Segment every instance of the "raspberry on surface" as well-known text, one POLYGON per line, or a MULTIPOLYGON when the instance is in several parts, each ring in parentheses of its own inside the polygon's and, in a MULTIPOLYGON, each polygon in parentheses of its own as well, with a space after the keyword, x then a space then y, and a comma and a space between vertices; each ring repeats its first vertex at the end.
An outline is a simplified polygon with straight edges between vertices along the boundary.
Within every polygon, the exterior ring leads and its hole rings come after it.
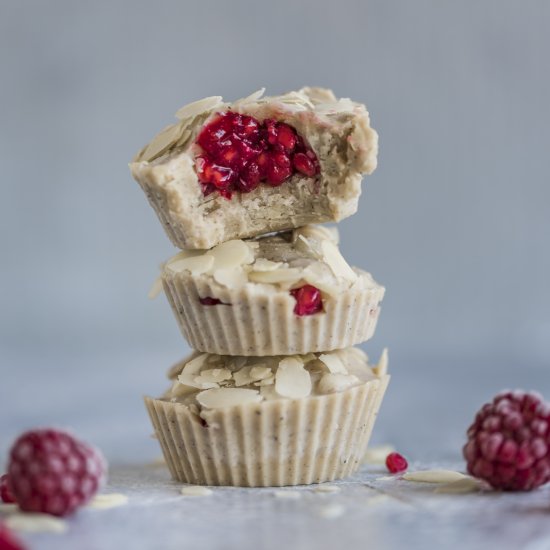
POLYGON ((489 483, 493 488, 510 491, 525 491, 534 489, 550 480, 550 407, 538 393, 515 390, 499 393, 492 401, 481 408, 467 432, 468 441, 463 448, 463 454, 467 464, 467 469, 470 474, 489 483))
POLYGON ((392 452, 387 455, 385 462, 386 466, 390 473, 400 473, 406 471, 408 467, 408 463, 405 457, 400 454, 396 452, 392 452))
POLYGON ((77 439, 68 432, 52 429, 39 429, 24 433, 15 442, 10 450, 8 467, 9 487, 21 510, 30 512, 45 513, 57 516, 63 516, 73 513, 76 509, 85 504, 93 497, 102 485, 106 476, 106 463, 99 450, 77 439))

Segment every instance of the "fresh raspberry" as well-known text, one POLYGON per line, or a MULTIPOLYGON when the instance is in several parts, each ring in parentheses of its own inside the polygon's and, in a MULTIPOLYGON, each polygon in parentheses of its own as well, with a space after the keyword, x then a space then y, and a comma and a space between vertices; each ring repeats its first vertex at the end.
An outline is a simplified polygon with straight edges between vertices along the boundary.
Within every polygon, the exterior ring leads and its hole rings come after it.
POLYGON ((0 522, 0 550, 25 550, 25 547, 21 541, 15 537, 11 530, 8 529, 4 524, 0 522))
POLYGON ((106 464, 101 453, 93 447, 76 439, 69 433, 52 429, 41 429, 27 432, 20 436, 11 448, 8 467, 9 486, 20 508, 24 511, 46 513, 58 516, 64 516, 74 512, 78 507, 87 503, 95 494, 103 483, 106 472, 106 464))
POLYGON ((9 475, 5 474, 0 477, 0 500, 5 503, 15 503, 16 501, 8 485, 8 476, 9 475))
POLYGON ((400 454, 396 452, 393 452, 388 454, 385 461, 387 469, 393 474, 402 472, 406 471, 408 467, 408 463, 406 459, 400 454))
POLYGON ((531 490, 550 480, 550 407, 538 393, 515 391, 498 394, 491 403, 485 404, 477 414, 467 433, 468 441, 462 450, 467 463, 468 472, 472 475, 488 482, 493 488, 505 490, 531 490))

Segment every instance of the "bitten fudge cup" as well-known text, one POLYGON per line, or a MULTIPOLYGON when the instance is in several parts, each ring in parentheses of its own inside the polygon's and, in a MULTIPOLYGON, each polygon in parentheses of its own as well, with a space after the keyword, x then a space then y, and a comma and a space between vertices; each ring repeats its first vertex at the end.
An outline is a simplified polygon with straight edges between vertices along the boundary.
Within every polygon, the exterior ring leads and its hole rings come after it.
POLYGON ((145 403, 173 480, 191 484, 246 486, 286 486, 324 482, 352 475, 361 464, 389 378, 387 374, 387 351, 383 353, 377 366, 369 366, 367 356, 356 347, 333 352, 273 357, 234 357, 197 353, 171 368, 172 387, 159 399, 145 397, 145 403))
POLYGON ((182 333, 192 348, 204 352, 226 355, 288 355, 345 348, 368 340, 374 333, 385 289, 374 281, 369 273, 349 266, 339 251, 337 231, 320 226, 306 226, 289 232, 266 236, 253 240, 234 240, 223 243, 207 251, 183 251, 164 264, 160 280, 182 333))
POLYGON ((137 154, 130 166, 132 174, 143 190, 174 245, 182 249, 208 249, 220 243, 298 227, 308 224, 338 221, 356 213, 362 176, 374 171, 377 161, 378 138, 370 123, 365 106, 347 99, 337 99, 329 89, 304 88, 281 96, 263 97, 263 90, 233 103, 224 103, 221 97, 210 97, 183 107, 175 114, 179 121, 165 129, 137 154))

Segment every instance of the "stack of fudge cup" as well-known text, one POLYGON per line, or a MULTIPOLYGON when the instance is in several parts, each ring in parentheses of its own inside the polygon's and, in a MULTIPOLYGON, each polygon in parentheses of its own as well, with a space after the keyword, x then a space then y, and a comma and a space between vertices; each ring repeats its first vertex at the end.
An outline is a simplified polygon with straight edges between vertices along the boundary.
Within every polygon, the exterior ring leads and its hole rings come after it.
POLYGON ((349 266, 338 249, 338 230, 317 224, 336 221, 356 213, 363 175, 376 169, 377 139, 364 106, 347 99, 337 99, 330 90, 306 88, 279 96, 264 97, 263 90, 230 104, 215 96, 189 104, 176 112, 177 122, 166 128, 135 156, 130 168, 179 253, 162 265, 156 291, 164 291, 183 334, 195 352, 169 369, 170 386, 163 396, 144 400, 172 477, 180 482, 211 485, 254 486, 279 486, 318 483, 348 476, 359 468, 388 382, 386 350, 375 366, 357 346, 373 336, 384 291, 368 272, 349 266))

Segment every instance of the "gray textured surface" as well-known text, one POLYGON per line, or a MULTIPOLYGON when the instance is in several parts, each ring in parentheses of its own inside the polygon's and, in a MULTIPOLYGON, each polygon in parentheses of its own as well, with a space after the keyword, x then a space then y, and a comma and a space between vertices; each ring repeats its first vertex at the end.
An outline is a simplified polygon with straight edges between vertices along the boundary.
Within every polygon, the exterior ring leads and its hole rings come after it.
POLYGON ((548 522, 550 487, 528 494, 517 495, 490 493, 455 495, 434 495, 435 485, 394 480, 377 481, 387 475, 369 467, 347 481, 333 483, 341 489, 338 493, 324 494, 315 493, 312 487, 298 487, 299 498, 281 498, 271 489, 214 488, 211 495, 198 498, 179 495, 180 485, 171 482, 163 467, 140 466, 115 469, 110 490, 121 492, 129 497, 128 505, 108 510, 84 510, 70 521, 68 531, 65 535, 49 534, 26 536, 32 548, 63 550, 77 548, 84 550, 108 550, 129 547, 135 550, 192 548, 196 550, 277 550, 284 548, 295 550, 327 550, 336 548, 390 550, 461 549, 484 550, 490 547, 505 550, 545 550, 550 547, 550 526, 548 522))

